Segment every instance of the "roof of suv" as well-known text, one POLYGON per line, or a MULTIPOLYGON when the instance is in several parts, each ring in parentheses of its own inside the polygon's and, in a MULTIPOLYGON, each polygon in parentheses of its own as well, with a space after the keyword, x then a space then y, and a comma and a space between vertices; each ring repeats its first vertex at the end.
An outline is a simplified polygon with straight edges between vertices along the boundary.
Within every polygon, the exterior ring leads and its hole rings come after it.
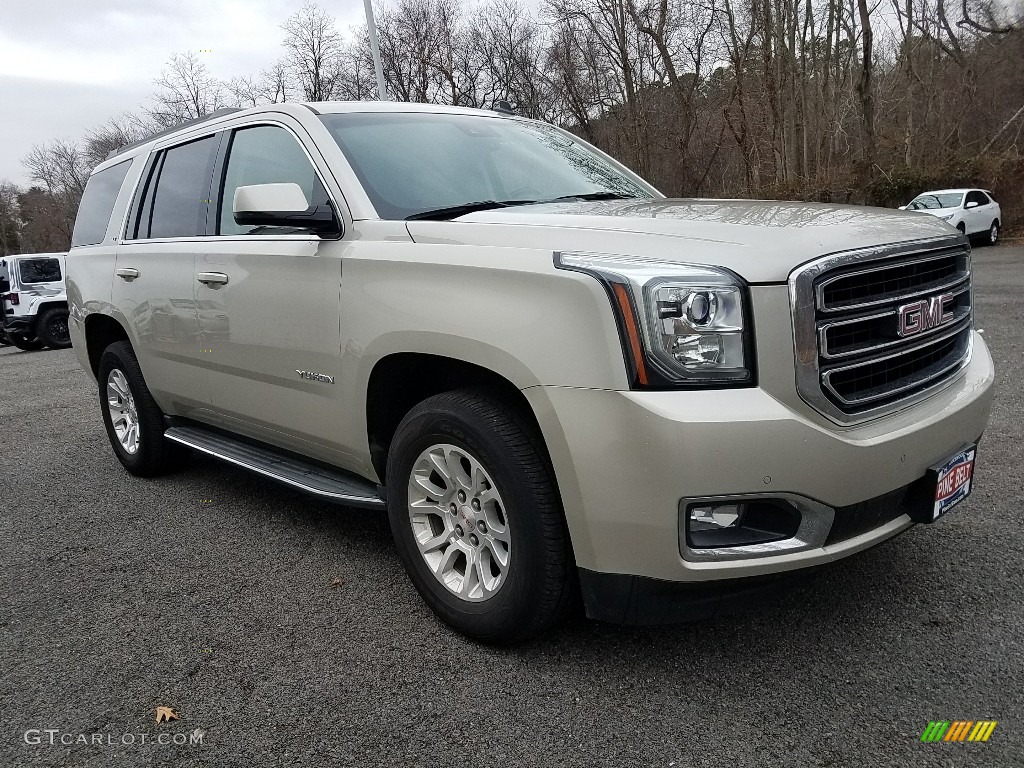
POLYGON ((981 188, 958 188, 954 189, 932 190, 922 192, 917 196, 926 195, 949 194, 962 194, 974 191, 983 191, 990 195, 991 193, 981 188))
POLYGON ((229 108, 218 110, 205 116, 159 132, 142 140, 113 150, 95 170, 100 170, 151 149, 151 145, 158 141, 205 126, 236 118, 275 112, 297 114, 325 114, 381 112, 400 113, 441 113, 485 116, 507 119, 527 119, 490 110, 410 102, 372 101, 333 101, 329 102, 284 102, 243 109, 229 108))

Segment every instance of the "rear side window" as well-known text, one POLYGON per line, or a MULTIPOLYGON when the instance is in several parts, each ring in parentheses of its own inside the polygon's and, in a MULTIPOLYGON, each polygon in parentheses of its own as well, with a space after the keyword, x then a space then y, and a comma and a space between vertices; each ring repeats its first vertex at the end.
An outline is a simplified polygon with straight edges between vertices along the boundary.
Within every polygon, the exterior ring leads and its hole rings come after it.
POLYGON ((213 165, 219 140, 219 136, 210 136, 199 140, 165 150, 154 165, 143 191, 144 197, 134 235, 139 238, 157 238, 190 237, 205 234, 207 202, 213 165))
POLYGON ((54 282, 62 280, 62 276, 59 259, 50 258, 41 258, 39 259, 24 259, 19 262, 19 279, 22 284, 31 283, 54 282))
POLYGON ((89 179, 80 204, 72 237, 72 246, 91 245, 103 242, 107 227, 117 196, 131 164, 131 159, 123 162, 92 174, 89 179))

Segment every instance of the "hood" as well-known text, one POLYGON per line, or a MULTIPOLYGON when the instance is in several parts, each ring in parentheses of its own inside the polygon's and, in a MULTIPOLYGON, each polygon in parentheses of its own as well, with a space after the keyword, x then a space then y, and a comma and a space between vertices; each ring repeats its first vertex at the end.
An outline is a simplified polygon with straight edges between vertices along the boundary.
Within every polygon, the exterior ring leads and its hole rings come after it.
POLYGON ((961 208, 959 206, 944 208, 911 210, 912 213, 923 213, 938 217, 942 217, 949 216, 957 212, 961 208))
POLYGON ((655 199, 647 200, 576 201, 515 207, 472 213, 450 221, 407 221, 408 230, 414 241, 425 242, 599 252, 728 267, 750 282, 783 282, 797 265, 836 252, 956 234, 952 228, 935 218, 898 210, 812 203, 734 200, 655 199))

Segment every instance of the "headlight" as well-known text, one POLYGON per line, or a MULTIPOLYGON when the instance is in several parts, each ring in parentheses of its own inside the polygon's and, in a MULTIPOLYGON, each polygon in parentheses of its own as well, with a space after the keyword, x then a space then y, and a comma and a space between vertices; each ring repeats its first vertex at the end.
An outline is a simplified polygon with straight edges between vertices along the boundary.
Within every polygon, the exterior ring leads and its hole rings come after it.
POLYGON ((937 217, 942 220, 947 221, 953 218, 954 214, 950 214, 948 215, 937 217))
POLYGON ((738 277, 727 271, 700 265, 681 264, 634 257, 563 252, 554 254, 556 267, 584 272, 599 279, 608 291, 619 322, 627 357, 632 362, 638 385, 655 387, 697 385, 748 384, 753 382, 752 362, 749 358, 749 340, 744 308, 745 288, 738 277))

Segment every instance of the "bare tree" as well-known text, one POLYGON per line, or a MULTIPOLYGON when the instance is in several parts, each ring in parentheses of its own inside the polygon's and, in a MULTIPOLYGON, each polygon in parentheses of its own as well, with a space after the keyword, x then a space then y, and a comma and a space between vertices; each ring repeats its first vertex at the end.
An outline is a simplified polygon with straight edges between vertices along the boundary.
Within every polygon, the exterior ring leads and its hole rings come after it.
POLYGON ((284 47, 286 51, 283 64, 295 80, 307 101, 326 101, 332 99, 340 75, 343 52, 342 38, 337 31, 333 17, 318 5, 308 1, 300 10, 290 17, 282 26, 285 33, 284 47))
POLYGON ((875 146, 873 72, 873 47, 874 37, 868 4, 868 0, 856 0, 861 28, 861 65, 857 88, 860 105, 861 119, 862 157, 860 173, 860 186, 865 190, 875 163, 875 146))
POLYGON ((353 39, 345 46, 342 58, 341 72, 336 87, 336 98, 357 101, 377 98, 377 85, 366 26, 362 26, 352 31, 353 39))
POLYGON ((65 205, 39 186, 32 186, 18 195, 17 203, 19 214, 19 245, 22 253, 52 252, 65 251, 70 247, 71 232, 74 222, 74 210, 70 210, 70 219, 65 205))
POLYGON ((160 127, 170 127, 192 119, 200 118, 228 104, 225 85, 211 74, 197 53, 191 51, 172 55, 166 67, 155 81, 156 91, 152 98, 152 105, 145 110, 150 119, 160 127))
POLYGON ((549 73, 545 71, 547 41, 543 28, 518 0, 492 0, 487 4, 479 7, 470 25, 467 42, 470 49, 478 54, 478 76, 476 90, 476 106, 491 106, 498 99, 507 100, 517 113, 537 119, 553 117, 552 85, 549 73))
POLYGON ((23 219, 34 223, 35 239, 60 244, 61 249, 69 246, 78 205, 91 172, 92 166, 85 150, 76 142, 58 140, 48 144, 36 145, 23 162, 31 180, 40 185, 27 191, 19 201, 23 219), (27 199, 23 197, 31 192, 27 199))
POLYGON ((159 130, 159 126, 145 120, 137 115, 127 113, 118 118, 112 118, 102 125, 87 132, 84 147, 85 164, 91 169, 106 159, 111 152, 146 138, 159 130))
POLYGON ((0 256, 5 256, 20 252, 20 240, 21 221, 18 204, 19 188, 9 181, 5 180, 0 183, 0 256))

